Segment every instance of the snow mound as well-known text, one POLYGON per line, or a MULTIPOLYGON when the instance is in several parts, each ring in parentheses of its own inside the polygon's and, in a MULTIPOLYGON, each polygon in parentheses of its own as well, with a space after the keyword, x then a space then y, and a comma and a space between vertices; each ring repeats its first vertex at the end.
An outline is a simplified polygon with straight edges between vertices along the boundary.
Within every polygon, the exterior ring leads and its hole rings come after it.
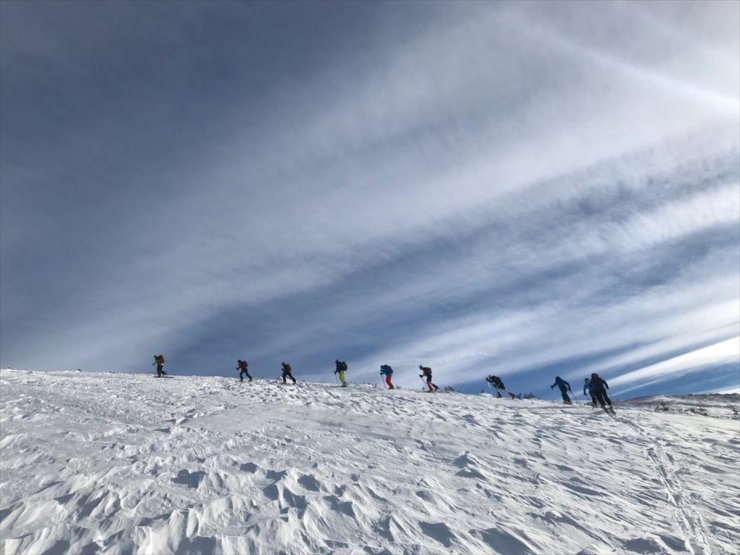
POLYGON ((178 377, 166 380, 144 375, 5 371, 0 372, 0 552, 7 554, 330 554, 478 554, 735 553, 740 541, 739 433, 737 421, 655 412, 652 406, 619 407, 616 418, 583 405, 564 407, 551 402, 495 399, 488 395, 428 394, 410 390, 388 391, 367 386, 337 387, 318 384, 285 385, 258 380, 251 384, 215 377, 178 377))

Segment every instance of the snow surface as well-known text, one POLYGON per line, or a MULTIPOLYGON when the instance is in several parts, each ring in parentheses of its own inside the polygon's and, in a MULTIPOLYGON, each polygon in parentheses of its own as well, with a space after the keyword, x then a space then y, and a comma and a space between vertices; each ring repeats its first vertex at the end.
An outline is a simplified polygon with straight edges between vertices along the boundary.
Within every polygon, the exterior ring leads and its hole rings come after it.
POLYGON ((318 384, 281 385, 266 380, 244 385, 233 379, 208 377, 157 379, 147 375, 51 372, 0 371, 2 436, 0 440, 0 552, 5 554, 108 553, 166 554, 349 553, 595 554, 608 553, 736 553, 740 542, 740 425, 737 420, 654 411, 654 405, 617 408, 617 418, 583 405, 564 407, 549 401, 524 401, 450 393, 428 394, 410 390, 389 391, 366 385, 343 388, 318 384))

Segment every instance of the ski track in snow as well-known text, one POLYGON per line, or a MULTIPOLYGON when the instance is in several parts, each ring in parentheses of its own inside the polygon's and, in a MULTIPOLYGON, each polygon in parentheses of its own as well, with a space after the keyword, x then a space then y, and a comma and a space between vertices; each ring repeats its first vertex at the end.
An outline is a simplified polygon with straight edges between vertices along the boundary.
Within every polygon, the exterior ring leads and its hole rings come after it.
POLYGON ((339 387, 320 384, 283 385, 258 379, 251 385, 227 378, 195 377, 155 380, 146 375, 5 371, 0 372, 0 552, 4 554, 294 554, 591 554, 648 553, 735 554, 740 543, 739 431, 737 421, 619 407, 616 419, 582 404, 566 407, 545 401, 497 400, 488 395, 428 394, 410 390, 388 391, 370 386, 339 387))

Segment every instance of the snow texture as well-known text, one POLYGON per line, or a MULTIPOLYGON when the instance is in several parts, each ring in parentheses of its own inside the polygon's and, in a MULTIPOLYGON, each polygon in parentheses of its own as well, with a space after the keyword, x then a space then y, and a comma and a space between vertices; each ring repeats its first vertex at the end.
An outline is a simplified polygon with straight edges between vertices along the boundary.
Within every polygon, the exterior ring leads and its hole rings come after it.
POLYGON ((740 545, 739 422, 730 418, 712 418, 690 413, 656 412, 650 403, 617 407, 616 418, 582 404, 564 408, 554 402, 495 399, 489 395, 431 394, 408 390, 389 391, 368 385, 343 388, 318 384, 283 385, 261 380, 249 384, 226 378, 187 377, 159 380, 146 375, 1 371, 0 553, 6 554, 357 554, 592 554, 649 553, 730 554, 740 545))

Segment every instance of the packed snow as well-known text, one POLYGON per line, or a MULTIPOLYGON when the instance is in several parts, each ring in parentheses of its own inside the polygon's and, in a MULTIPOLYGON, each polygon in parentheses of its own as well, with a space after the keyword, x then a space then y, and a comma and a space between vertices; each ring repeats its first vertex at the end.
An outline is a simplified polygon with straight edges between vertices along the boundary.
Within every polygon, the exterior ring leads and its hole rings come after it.
MULTIPOLYGON (((344 388, 323 384, 284 385, 260 379, 251 384, 218 377, 179 377, 159 380, 145 374, 0 371, 0 551, 4 554, 331 554, 504 554, 737 553, 740 542, 740 423, 735 419, 654 410, 657 402, 618 405, 616 418, 582 403, 567 408, 552 401, 496 399, 490 395, 434 394, 361 385, 344 388)), ((726 402, 728 415, 737 404, 736 398, 726 402)))

